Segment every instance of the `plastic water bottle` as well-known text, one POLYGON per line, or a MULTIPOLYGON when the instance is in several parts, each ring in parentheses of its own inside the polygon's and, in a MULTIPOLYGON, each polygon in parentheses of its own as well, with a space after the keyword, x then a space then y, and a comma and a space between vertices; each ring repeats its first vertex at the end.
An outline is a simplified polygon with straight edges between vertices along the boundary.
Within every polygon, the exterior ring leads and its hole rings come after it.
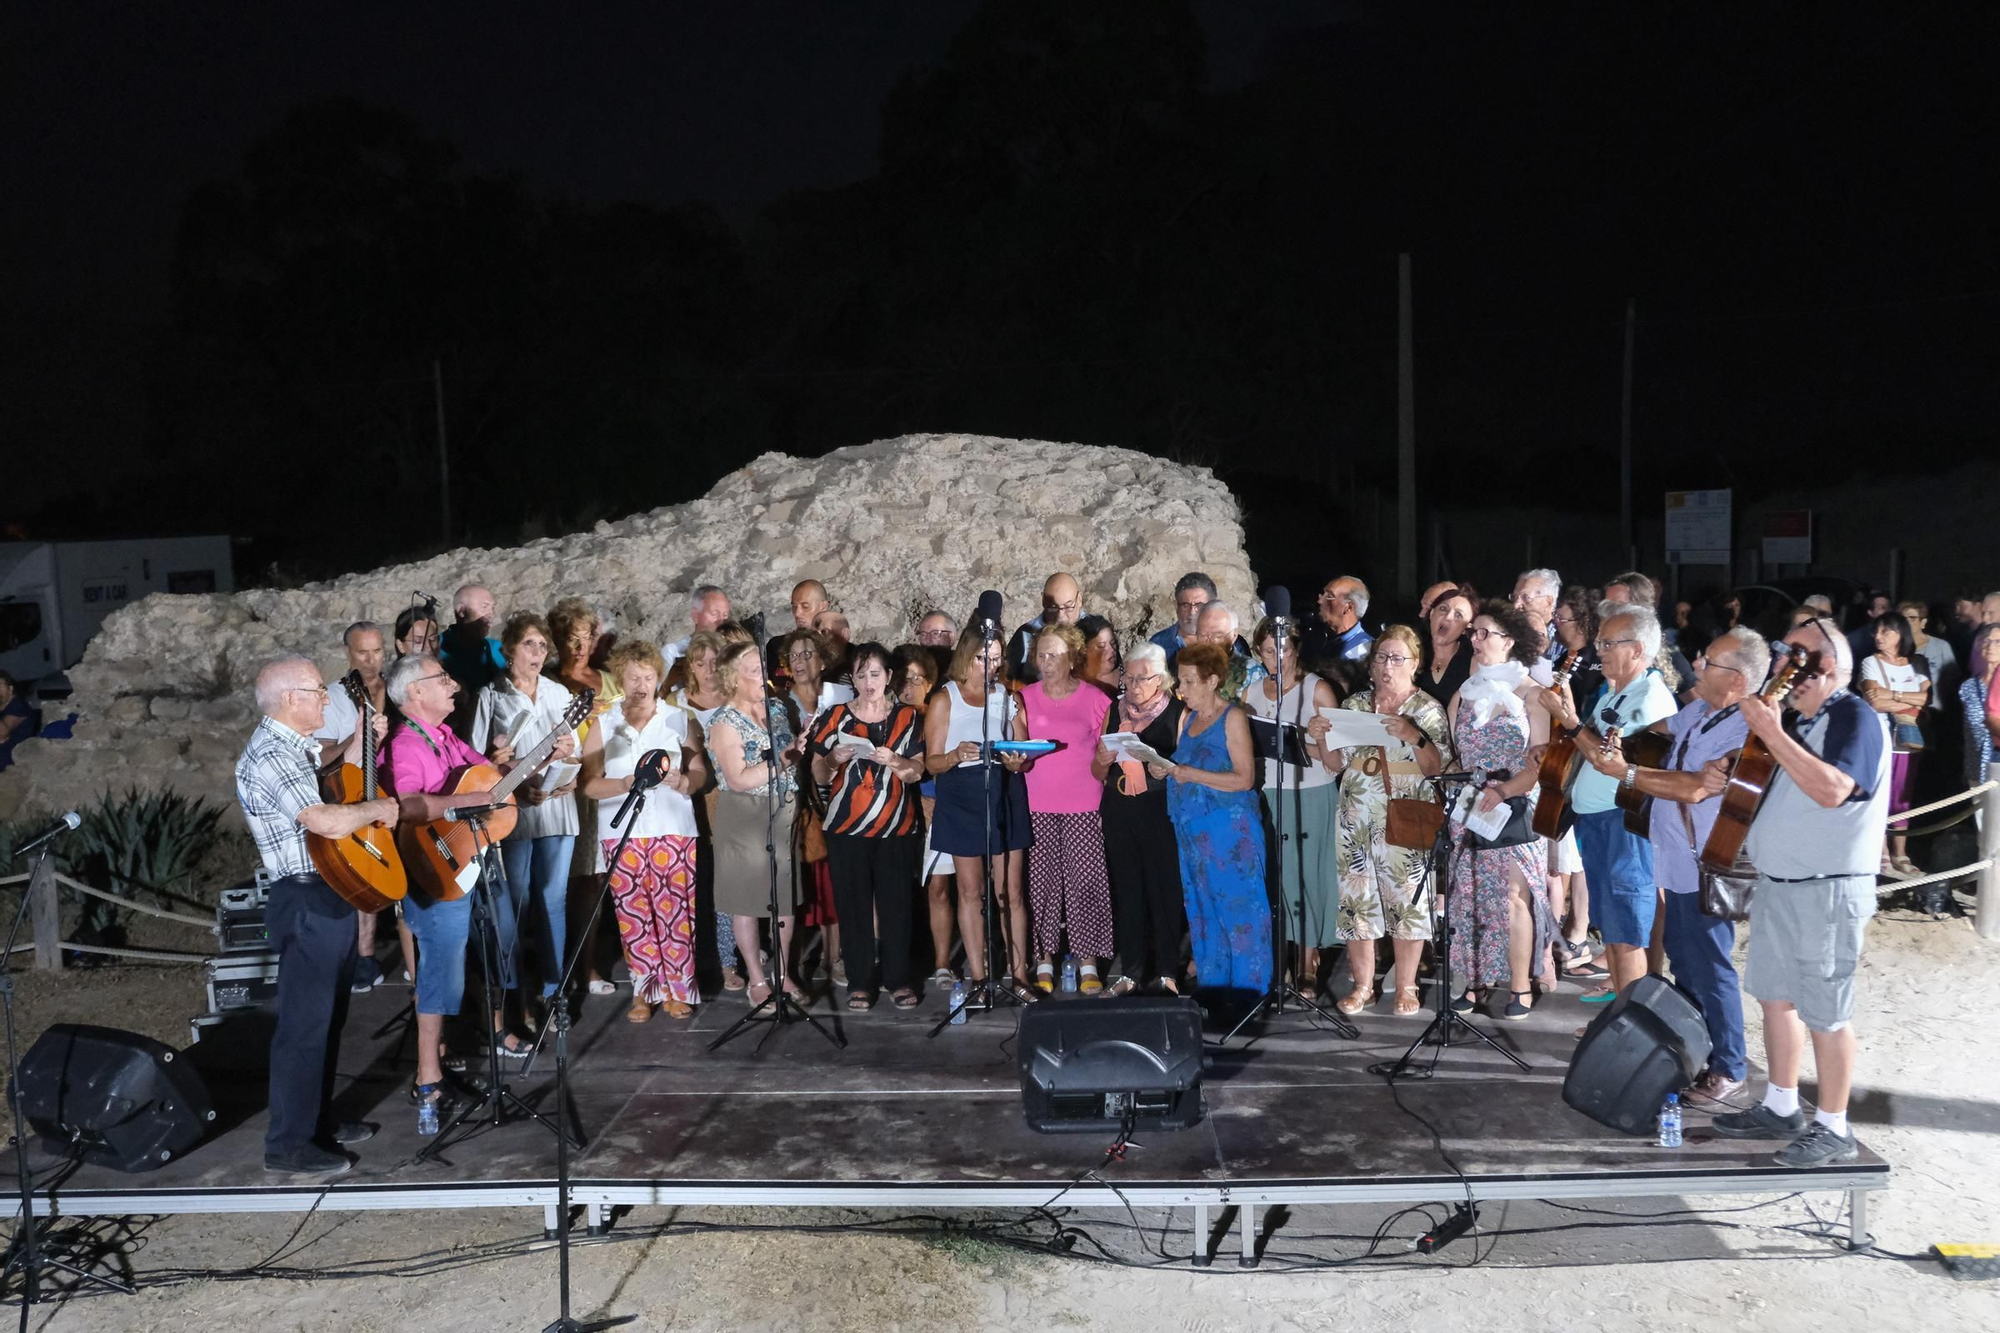
POLYGON ((949 999, 950 1024, 963 1026, 967 1021, 967 1014, 964 1005, 966 994, 965 986, 962 980, 954 980, 949 999))
POLYGON ((439 1134, 440 1124, 437 1105, 434 1100, 426 1099, 419 1102, 417 1127, 420 1137, 431 1137, 439 1134))
POLYGON ((1682 1113, 1677 1094, 1668 1093, 1659 1114, 1659 1125, 1658 1146, 1665 1148, 1679 1148, 1683 1145, 1682 1113))
POLYGON ((1064 962, 1061 974, 1061 990, 1065 993, 1076 993, 1079 988, 1078 972, 1074 956, 1066 956, 1064 962))

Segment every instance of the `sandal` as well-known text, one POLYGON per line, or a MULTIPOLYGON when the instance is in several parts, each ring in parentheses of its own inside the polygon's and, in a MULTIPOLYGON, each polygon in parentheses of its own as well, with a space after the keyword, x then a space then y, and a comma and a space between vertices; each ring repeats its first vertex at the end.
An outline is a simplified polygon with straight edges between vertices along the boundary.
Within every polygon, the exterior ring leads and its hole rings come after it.
POLYGON ((507 1058, 525 1059, 533 1054, 533 1046, 522 1043, 512 1032, 496 1030, 494 1034, 494 1041, 500 1055, 507 1058))
POLYGON ((918 994, 912 989, 908 987, 903 987, 892 993, 892 1002, 894 1007, 900 1010, 907 1010, 915 1007, 921 1002, 918 994))
POLYGON ((1573 956, 1561 969, 1563 976, 1574 978, 1599 978, 1609 976, 1609 969, 1599 962, 1584 949, 1579 957, 1573 956))
POLYGON ((1044 994, 1054 993, 1055 985, 1055 977, 1053 965, 1047 962, 1036 965, 1033 986, 1044 994))
POLYGON ((1586 993, 1580 997, 1581 1002, 1594 1005, 1608 1003, 1617 998, 1618 991, 1607 985, 1586 993))
POLYGON ((722 987, 724 991, 733 992, 745 990, 747 983, 744 976, 738 968, 732 966, 723 968, 722 977, 722 987))
POLYGON ((1371 981, 1358 986, 1351 992, 1337 1002, 1336 1007, 1341 1014, 1351 1016, 1360 1014, 1374 997, 1374 987, 1371 981))
POLYGON ((1418 986, 1396 987, 1394 1004, 1392 1012, 1395 1017, 1404 1018, 1415 1016, 1421 1013, 1422 1008, 1418 986))
POLYGON ((871 991, 857 990, 850 993, 846 1003, 846 1008, 852 1012, 861 1012, 872 1009, 877 999, 871 991))
POLYGON ((813 1002, 813 996, 793 983, 787 983, 785 990, 787 995, 801 1008, 810 1008, 813 1002))
POLYGON ((940 967, 935 971, 930 980, 935 987, 947 991, 959 980, 955 973, 948 967, 940 967))
POLYGON ((1081 970, 1079 986, 1080 992, 1084 994, 1099 994, 1105 988, 1095 965, 1087 964, 1081 970))
POLYGON ((1155 989, 1161 993, 1178 997, 1181 993, 1174 979, 1170 976, 1162 975, 1156 980, 1155 989))
POLYGON ((760 1005, 769 1000, 772 992, 772 984, 767 980, 747 983, 747 999, 753 1007, 760 1005), (762 995, 758 993, 761 987, 762 995))
POLYGON ((684 1019, 692 1015, 694 1011, 693 1006, 681 1001, 670 998, 662 1002, 662 1008, 669 1017, 677 1019, 684 1019))
POLYGON ((594 995, 609 995, 615 993, 616 987, 614 983, 601 978, 596 978, 589 981, 587 987, 588 993, 594 995))
POLYGON ((653 1006, 643 998, 635 998, 627 1011, 626 1019, 629 1023, 640 1024, 649 1021, 653 1013, 653 1006))
POLYGON ((1521 997, 1526 996, 1532 1000, 1533 994, 1532 990, 1528 992, 1510 992, 1510 1000, 1501 1016, 1507 1021, 1521 1021, 1529 1017, 1533 1011, 1532 1004, 1525 1005, 1521 1003, 1521 997))
POLYGON ((1112 996, 1123 996, 1131 994, 1137 989, 1137 983, 1127 976, 1121 975, 1113 980, 1108 989, 1112 996))

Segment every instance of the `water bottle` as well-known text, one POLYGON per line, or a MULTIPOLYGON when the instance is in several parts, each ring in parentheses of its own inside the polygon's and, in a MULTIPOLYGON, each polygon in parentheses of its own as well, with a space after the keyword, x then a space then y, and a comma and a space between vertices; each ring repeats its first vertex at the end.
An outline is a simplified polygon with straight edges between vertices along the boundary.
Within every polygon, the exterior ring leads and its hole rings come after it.
POLYGON ((440 1124, 436 1101, 428 1099, 419 1102, 417 1127, 420 1137, 431 1137, 439 1134, 440 1124))
POLYGON ((950 1024, 963 1026, 967 1021, 967 1015, 964 1003, 966 996, 965 986, 962 980, 954 980, 949 999, 950 1024))
POLYGON ((1077 993, 1079 984, 1077 966, 1073 956, 1066 956, 1064 962, 1061 975, 1061 990, 1065 993, 1077 993))
POLYGON ((1666 1148, 1679 1148, 1683 1145, 1682 1113, 1677 1094, 1669 1092, 1659 1114, 1659 1127, 1658 1146, 1666 1148))

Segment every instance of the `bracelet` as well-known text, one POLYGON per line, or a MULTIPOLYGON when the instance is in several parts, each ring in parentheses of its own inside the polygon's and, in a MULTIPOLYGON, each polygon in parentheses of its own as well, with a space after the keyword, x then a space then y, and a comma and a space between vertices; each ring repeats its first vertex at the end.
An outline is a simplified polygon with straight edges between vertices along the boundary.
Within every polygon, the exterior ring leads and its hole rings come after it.
POLYGON ((1412 749, 1421 750, 1429 747, 1432 743, 1428 735, 1419 728, 1417 739, 1412 749))
POLYGON ((1635 788, 1638 766, 1629 763, 1623 776, 1621 785, 1628 790, 1635 788))

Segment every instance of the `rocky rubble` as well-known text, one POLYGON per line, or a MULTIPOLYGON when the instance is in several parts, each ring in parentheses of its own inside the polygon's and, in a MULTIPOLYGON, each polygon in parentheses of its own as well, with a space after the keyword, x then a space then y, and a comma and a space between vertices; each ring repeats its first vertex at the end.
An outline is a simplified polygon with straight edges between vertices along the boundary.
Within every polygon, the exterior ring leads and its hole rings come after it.
POLYGON ((933 606, 963 618, 985 587, 1004 594, 1009 626, 1038 612, 1041 581, 1056 569, 1078 576, 1087 609, 1110 617, 1128 644, 1171 620, 1173 582, 1188 569, 1206 569, 1227 601, 1248 609, 1253 588, 1237 502, 1214 474, 1124 449, 929 433, 845 448, 813 460, 767 453, 699 499, 512 549, 470 549, 290 590, 150 597, 110 617, 71 676, 79 718, 73 741, 23 743, 0 783, 0 819, 25 807, 72 808, 111 788, 171 786, 233 806, 232 764, 255 717, 250 684, 263 661, 294 650, 315 658, 330 679, 346 668, 337 635, 356 618, 390 623, 417 591, 448 601, 458 585, 475 580, 493 588, 502 618, 513 609, 544 610, 562 595, 593 600, 618 632, 665 641, 687 633, 687 592, 705 582, 728 590, 740 618, 763 609, 774 632, 791 626, 787 598, 796 581, 818 577, 851 620, 855 640, 907 641, 915 618, 933 606))

